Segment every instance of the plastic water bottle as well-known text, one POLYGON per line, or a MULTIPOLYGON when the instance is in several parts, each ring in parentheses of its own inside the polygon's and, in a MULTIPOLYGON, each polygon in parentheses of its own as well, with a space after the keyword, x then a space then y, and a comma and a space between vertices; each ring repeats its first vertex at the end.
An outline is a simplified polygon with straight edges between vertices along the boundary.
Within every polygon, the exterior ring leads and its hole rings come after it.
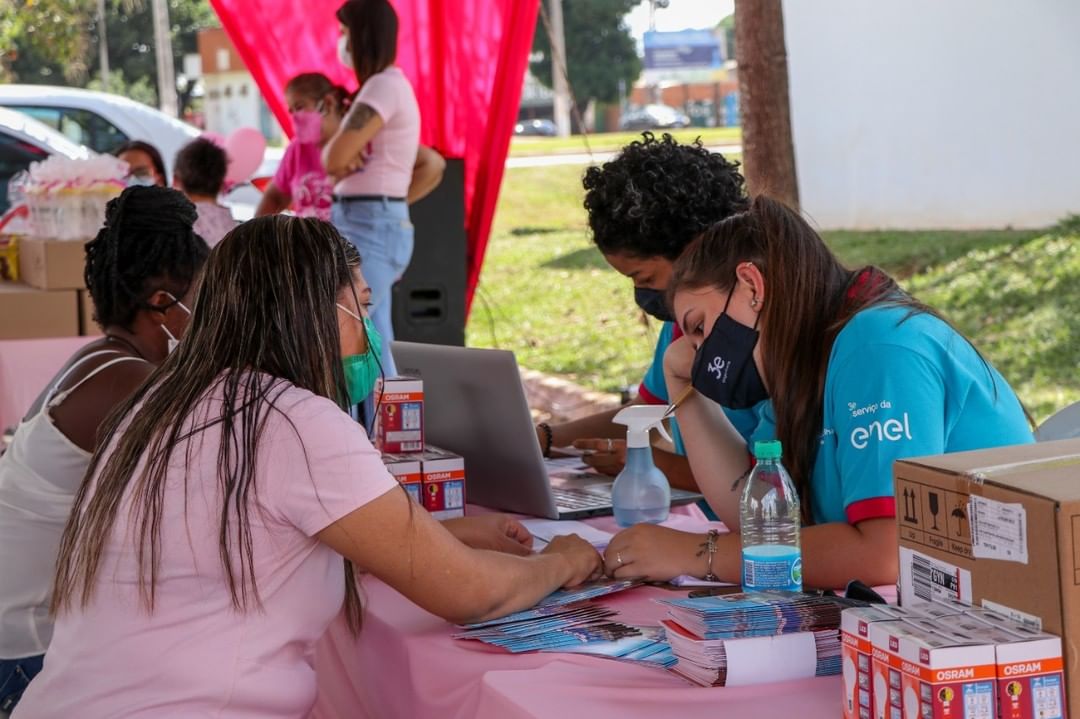
POLYGON ((640 523, 659 523, 667 519, 670 509, 671 494, 668 479, 654 464, 649 436, 650 430, 654 428, 670 440, 662 424, 666 406, 635 405, 621 410, 612 421, 627 426, 627 458, 625 467, 618 475, 612 487, 612 501, 614 517, 619 526, 627 527, 640 523))
POLYGON ((743 491, 740 504, 742 556, 742 584, 744 591, 779 590, 802 591, 802 566, 800 544, 801 515, 799 498, 791 478, 781 462, 782 447, 780 441, 757 441, 754 447, 756 465, 750 474, 743 491))

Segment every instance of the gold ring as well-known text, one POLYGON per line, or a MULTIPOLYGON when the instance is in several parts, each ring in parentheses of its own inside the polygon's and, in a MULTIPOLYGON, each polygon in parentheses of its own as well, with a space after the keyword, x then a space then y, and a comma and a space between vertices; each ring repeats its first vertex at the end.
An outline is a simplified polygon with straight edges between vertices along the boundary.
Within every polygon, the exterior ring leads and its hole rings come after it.
POLYGON ((607 449, 608 453, 612 453, 613 451, 613 441, 610 437, 607 440, 607 449))
POLYGON ((616 555, 617 562, 620 567, 623 566, 624 563, 621 557, 621 552, 617 552, 616 555))

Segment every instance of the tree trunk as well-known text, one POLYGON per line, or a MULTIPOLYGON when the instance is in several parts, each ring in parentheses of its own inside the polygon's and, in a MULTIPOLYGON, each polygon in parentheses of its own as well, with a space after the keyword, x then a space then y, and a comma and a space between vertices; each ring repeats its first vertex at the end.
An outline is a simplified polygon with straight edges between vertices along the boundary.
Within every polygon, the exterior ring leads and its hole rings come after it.
POLYGON ((799 205, 798 189, 790 118, 788 72, 781 0, 735 0, 735 30, 745 175, 751 194, 767 194, 797 209, 799 205))

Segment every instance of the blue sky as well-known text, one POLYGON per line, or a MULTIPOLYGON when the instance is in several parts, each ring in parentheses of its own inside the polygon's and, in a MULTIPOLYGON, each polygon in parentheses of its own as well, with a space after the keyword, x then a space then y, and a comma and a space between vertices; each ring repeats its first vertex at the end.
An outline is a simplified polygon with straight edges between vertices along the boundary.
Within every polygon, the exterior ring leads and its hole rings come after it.
MULTIPOLYGON (((734 0, 670 0, 670 7, 656 10, 656 30, 661 31, 676 31, 686 29, 698 29, 714 27, 719 21, 734 11, 734 0)), ((649 29, 649 3, 645 0, 627 15, 627 22, 635 39, 640 43, 645 31, 649 29)))

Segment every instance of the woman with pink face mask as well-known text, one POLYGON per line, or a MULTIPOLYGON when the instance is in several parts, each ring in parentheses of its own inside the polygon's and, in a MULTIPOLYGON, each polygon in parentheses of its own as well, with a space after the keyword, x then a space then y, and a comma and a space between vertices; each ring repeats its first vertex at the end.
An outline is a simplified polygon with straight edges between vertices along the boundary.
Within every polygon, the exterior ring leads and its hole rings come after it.
POLYGON ((293 122, 294 136, 271 183, 267 187, 257 210, 257 216, 279 213, 290 208, 300 217, 314 217, 328 221, 331 213, 333 183, 323 167, 321 157, 322 146, 337 132, 342 118, 348 93, 320 73, 306 73, 295 77, 286 85, 285 98, 293 122))

